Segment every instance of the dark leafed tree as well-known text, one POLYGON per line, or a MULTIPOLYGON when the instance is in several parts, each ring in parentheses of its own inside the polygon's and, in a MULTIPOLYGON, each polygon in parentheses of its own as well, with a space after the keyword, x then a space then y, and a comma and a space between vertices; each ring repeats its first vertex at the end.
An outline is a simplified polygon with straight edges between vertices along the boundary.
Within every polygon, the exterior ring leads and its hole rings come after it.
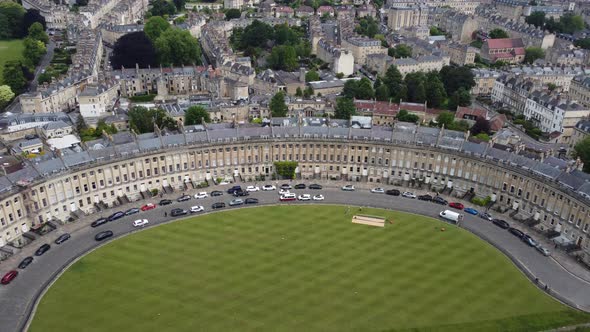
POLYGON ((127 34, 118 39, 114 46, 113 53, 111 57, 111 61, 113 68, 118 69, 122 67, 130 68, 135 67, 137 62, 140 68, 145 68, 149 66, 157 66, 157 61, 156 52, 150 39, 145 35, 144 31, 140 31, 127 34))
POLYGON ((37 9, 28 9, 25 13, 23 19, 23 35, 27 35, 29 27, 33 24, 37 22, 41 24, 43 28, 43 30, 46 30, 46 21, 45 19, 40 13, 37 9))

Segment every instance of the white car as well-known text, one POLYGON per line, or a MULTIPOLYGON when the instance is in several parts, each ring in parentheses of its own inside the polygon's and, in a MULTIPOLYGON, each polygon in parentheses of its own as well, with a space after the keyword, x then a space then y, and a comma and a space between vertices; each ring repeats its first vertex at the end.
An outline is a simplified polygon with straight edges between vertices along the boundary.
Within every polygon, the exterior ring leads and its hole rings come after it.
POLYGON ((276 190, 276 187, 273 185, 264 185, 262 188, 263 191, 269 191, 276 190))
POLYGON ((290 191, 286 189, 280 189, 279 194, 279 195, 283 195, 291 193, 290 192, 290 191))
POLYGON ((546 248, 540 245, 539 244, 536 248, 539 252, 545 256, 549 256, 551 255, 550 251, 546 248))
POLYGON ((298 200, 303 201, 307 201, 311 200, 311 195, 309 194, 301 194, 300 196, 299 194, 298 200))
POLYGON ((231 183, 229 182, 224 180, 220 182, 219 185, 227 185, 231 183))
POLYGON ((386 191, 382 188, 373 188, 372 190, 371 188, 371 193, 377 193, 382 194, 386 191))
POLYGON ((324 196, 320 194, 313 196, 313 200, 316 201, 322 201, 324 200, 324 196))
POLYGON ((356 188, 352 185, 346 185, 341 188, 344 191, 354 191, 355 189, 356 188))
POLYGON ((206 192, 200 192, 194 195, 195 199, 200 199, 209 197, 208 193, 206 192))
POLYGON ((251 192, 256 192, 260 190, 261 189, 257 186, 247 186, 246 191, 251 192))
POLYGON ((147 219, 138 219, 133 222, 133 226, 136 227, 142 227, 148 224, 149 223, 147 219))
POLYGON ((416 197, 416 195, 414 193, 410 192, 403 192, 402 195, 403 197, 415 199, 416 197))
POLYGON ((194 206, 190 208, 190 213, 196 213, 204 211, 204 207, 202 206, 194 206))

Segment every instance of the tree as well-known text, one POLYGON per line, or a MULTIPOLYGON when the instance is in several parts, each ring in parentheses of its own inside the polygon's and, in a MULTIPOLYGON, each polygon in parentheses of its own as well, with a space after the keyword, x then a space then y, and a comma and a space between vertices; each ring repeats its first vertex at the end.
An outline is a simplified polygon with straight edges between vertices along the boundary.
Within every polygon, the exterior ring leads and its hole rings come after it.
POLYGON ((258 20, 254 20, 250 25, 243 29, 234 29, 232 36, 232 38, 237 43, 236 47, 241 50, 245 50, 249 48, 265 47, 269 41, 274 37, 274 31, 273 27, 268 24, 262 22, 258 20), (234 35, 241 38, 234 38, 234 35))
POLYGON ((49 37, 45 32, 42 24, 38 22, 34 22, 29 28, 28 31, 28 35, 29 37, 42 42, 46 45, 49 41, 49 37))
POLYGON ((573 152, 574 158, 580 158, 580 159, 584 164, 583 172, 590 173, 590 136, 587 136, 582 140, 575 145, 574 147, 574 151, 573 152))
POLYGON ((305 81, 308 82, 319 81, 320 79, 320 77, 318 73, 313 69, 309 71, 308 71, 305 76, 305 81))
POLYGON ((580 47, 584 49, 590 49, 590 38, 583 38, 575 41, 574 44, 575 46, 580 47))
POLYGON ((276 161, 278 162, 274 162, 275 170, 276 174, 277 174, 284 178, 289 179, 294 179, 295 177, 295 173, 296 169, 298 166, 298 162, 294 161, 276 161))
POLYGON ((166 129, 173 130, 177 128, 176 122, 169 116, 167 112, 161 109, 149 109, 139 106, 135 106, 128 112, 129 124, 130 128, 139 134, 153 132, 155 124, 161 129, 166 129))
POLYGON ((154 44, 158 60, 161 65, 167 66, 174 65, 178 66, 187 65, 197 65, 201 64, 201 50, 197 39, 192 36, 189 31, 176 28, 172 28, 165 31, 159 36, 154 44))
POLYGON ((412 53, 412 49, 410 46, 403 44, 398 44, 393 48, 389 48, 388 51, 388 55, 393 57, 396 58, 404 58, 411 57, 412 53))
POLYGON ((561 32, 572 34, 585 28, 585 24, 583 18, 579 15, 575 15, 572 13, 567 13, 562 15, 559 21, 559 25, 561 32))
POLYGON ((268 65, 273 69, 278 70, 293 71, 299 67, 296 52, 293 46, 287 45, 274 46, 267 60, 268 65))
POLYGON ((425 86, 426 98, 429 107, 437 108, 441 106, 447 95, 445 89, 444 85, 439 76, 437 72, 430 72, 426 74, 425 86))
POLYGON ((13 99, 15 95, 14 93, 8 85, 1 85, 0 88, 0 109, 2 109, 13 99))
POLYGON ((545 53, 543 49, 539 47, 529 47, 525 49, 525 55, 524 62, 530 64, 532 64, 535 60, 539 59, 543 59, 545 57, 545 53))
POLYGON ((13 60, 5 62, 4 66, 3 75, 3 84, 10 86, 11 90, 16 94, 20 94, 26 86, 27 82, 25 78, 23 70, 23 66, 21 62, 17 60, 13 60))
POLYGON ((464 106, 462 107, 469 106, 471 103, 471 94, 466 90, 462 87, 458 90, 454 92, 449 101, 449 105, 448 105, 450 110, 455 110, 459 106, 464 106))
POLYGON ((548 82, 547 87, 549 91, 554 91, 557 87, 557 85, 553 83, 549 83, 548 82))
POLYGON ((166 30, 170 29, 170 25, 167 20, 160 16, 153 16, 148 19, 144 27, 144 31, 146 36, 153 42, 166 30))
POLYGON ((509 38, 509 36, 507 32, 501 29, 497 28, 492 30, 489 33, 489 37, 490 39, 494 39, 509 38))
POLYGON ((175 5, 171 2, 166 0, 155 0, 151 2, 152 7, 150 11, 151 15, 155 16, 174 15, 176 13, 176 9, 175 5))
POLYGON ((444 111, 437 116, 436 121, 439 127, 441 127, 444 125, 445 128, 449 128, 449 127, 454 121, 454 112, 444 111))
POLYGON ((352 99, 344 97, 340 97, 336 99, 335 114, 335 118, 349 120, 356 112, 356 108, 354 103, 352 99))
POLYGON ((280 91, 279 91, 272 97, 269 106, 269 108, 273 117, 286 117, 288 112, 288 108, 285 102, 285 96, 284 92, 280 91))
POLYGON ((424 73, 420 72, 413 73, 408 73, 404 80, 407 87, 407 97, 409 101, 419 103, 423 103, 426 99, 426 94, 424 82, 425 78, 424 73))
POLYGON ((195 125, 202 124, 203 122, 207 123, 211 122, 210 115, 208 111, 204 107, 200 106, 191 106, 186 110, 184 124, 187 125, 195 125))
POLYGON ((373 17, 369 16, 366 16, 359 19, 359 25, 356 26, 355 30, 358 34, 366 36, 370 38, 374 38, 374 37, 379 31, 379 26, 377 22, 373 17))
POLYGON ((173 2, 175 6, 177 11, 179 11, 179 12, 183 10, 186 2, 186 0, 173 0, 173 2))
POLYGON ((482 117, 478 117, 473 125, 470 130, 472 135, 477 135, 481 133, 488 134, 491 132, 491 129, 489 121, 482 117))
POLYGON ((441 80, 443 83, 448 96, 453 95, 455 91, 462 87, 469 92, 475 84, 474 76, 470 68, 464 66, 458 67, 444 66, 439 73, 441 80))
POLYGON ((0 39, 6 39, 19 38, 25 35, 27 30, 23 30, 23 23, 25 11, 23 7, 19 4, 15 2, 11 1, 0 1, 0 39))
POLYGON ((372 99, 376 96, 375 95, 371 81, 366 77, 362 77, 360 81, 358 81, 357 92, 355 97, 358 99, 363 99, 365 100, 372 99))
POLYGON ((375 89, 375 96, 377 100, 382 101, 388 101, 390 98, 390 94, 389 89, 386 85, 382 85, 375 89))
POLYGON ((432 36, 438 36, 445 35, 445 32, 441 30, 437 27, 436 26, 432 26, 431 28, 430 26, 429 35, 432 36))
POLYGON ((355 80, 347 80, 344 85, 343 88, 341 95, 348 98, 355 98, 358 88, 358 82, 355 80))
POLYGON ((480 140, 485 141, 486 141, 486 142, 490 140, 490 139, 489 135, 483 132, 480 133, 476 135, 473 136, 480 140))
POLYGON ((237 19, 241 17, 241 12, 239 9, 233 8, 232 9, 228 9, 225 13, 225 19, 229 21, 229 20, 233 19, 237 19))
POLYGON ((404 88, 403 79, 401 74, 395 65, 391 65, 387 70, 383 79, 383 84, 387 86, 389 91, 389 97, 397 101, 400 99, 406 98, 407 92, 404 92, 406 88, 404 88))
POLYGON ((46 31, 46 21, 44 17, 40 14, 39 10, 35 9, 29 9, 24 13, 23 20, 23 28, 22 35, 26 35, 29 31, 29 27, 33 24, 37 22, 41 24, 44 31, 45 29, 46 31))
POLYGON ((151 40, 146 35, 142 30, 124 35, 116 41, 113 50, 111 57, 111 61, 112 67, 118 69, 122 67, 133 68, 137 65, 141 68, 146 68, 149 66, 157 66, 158 62, 157 61, 156 51, 151 40))
POLYGON ((545 18, 545 13, 540 11, 534 11, 525 19, 526 23, 531 24, 537 27, 542 27, 544 26, 546 17, 545 18))
POLYGON ((418 116, 414 114, 410 114, 407 110, 403 109, 401 110, 400 110, 396 116, 396 119, 402 122, 409 122, 416 123, 419 121, 419 117, 418 116))
POLYGON ((301 88, 299 87, 297 87, 296 91, 295 96, 299 97, 303 97, 303 92, 301 88))
POLYGON ((33 67, 37 65, 43 56, 46 52, 46 48, 44 43, 40 41, 34 39, 30 37, 26 37, 23 42, 24 47, 23 52, 23 57, 25 62, 28 66, 33 67))
POLYGON ((83 130, 88 129, 88 126, 83 116, 79 115, 77 119, 76 120, 76 128, 77 132, 81 133, 83 130))
MULTIPOLYGON (((308 98, 314 95, 314 90, 312 86, 307 86, 303 92, 303 96, 306 98, 308 98)), ((320 96, 320 94, 317 95, 320 96)))

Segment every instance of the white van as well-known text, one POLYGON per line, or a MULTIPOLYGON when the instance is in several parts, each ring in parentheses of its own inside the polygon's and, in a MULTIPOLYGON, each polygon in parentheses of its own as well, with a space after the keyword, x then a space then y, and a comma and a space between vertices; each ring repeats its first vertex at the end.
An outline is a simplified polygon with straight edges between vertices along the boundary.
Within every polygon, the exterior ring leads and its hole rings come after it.
POLYGON ((441 212, 440 212, 439 216, 442 218, 446 219, 455 223, 456 223, 462 220, 463 219, 463 215, 459 213, 449 210, 445 210, 441 212))

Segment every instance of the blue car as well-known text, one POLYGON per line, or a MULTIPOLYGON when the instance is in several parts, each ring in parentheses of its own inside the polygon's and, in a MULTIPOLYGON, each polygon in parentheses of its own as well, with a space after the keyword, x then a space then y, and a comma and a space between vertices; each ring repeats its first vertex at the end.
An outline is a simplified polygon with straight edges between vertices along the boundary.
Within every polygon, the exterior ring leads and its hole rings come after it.
POLYGON ((476 209, 470 208, 466 208, 463 210, 467 213, 474 215, 478 215, 478 211, 476 209))

